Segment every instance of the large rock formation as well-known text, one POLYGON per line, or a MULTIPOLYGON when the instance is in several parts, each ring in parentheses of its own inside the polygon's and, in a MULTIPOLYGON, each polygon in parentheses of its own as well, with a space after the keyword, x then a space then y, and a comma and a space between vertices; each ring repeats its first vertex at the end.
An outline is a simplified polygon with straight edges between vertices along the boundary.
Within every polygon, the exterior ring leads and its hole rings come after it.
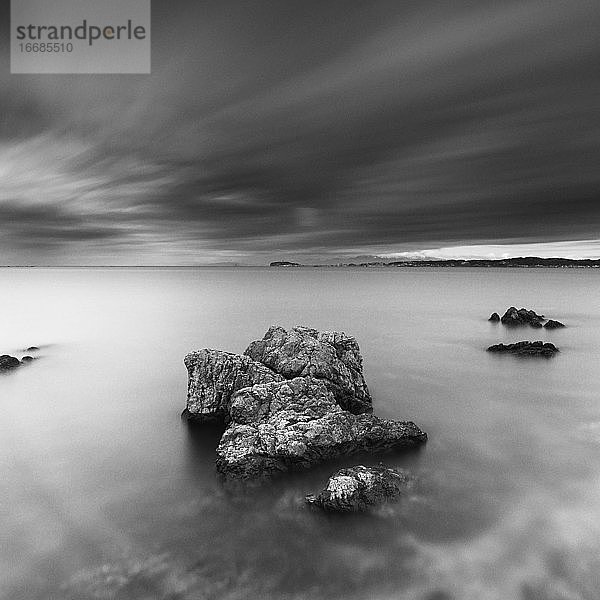
POLYGON ((257 384, 283 380, 282 376, 278 375, 260 363, 253 360, 249 357, 216 350, 205 349, 189 353, 183 360, 188 371, 188 384, 187 405, 183 416, 197 421, 216 422, 227 422, 229 414, 229 406, 232 395, 240 389, 257 384))
POLYGON ((321 380, 333 394, 337 403, 344 409, 356 414, 372 412, 372 400, 362 372, 362 359, 358 345, 355 339, 341 332, 322 332, 306 327, 295 327, 288 331, 280 327, 274 326, 269 329, 262 340, 252 342, 245 352, 247 356, 262 363, 287 379, 310 376, 321 380))
POLYGON ((499 344, 493 345, 487 348, 487 352, 506 353, 522 356, 542 356, 549 357, 560 351, 553 343, 545 343, 541 341, 536 341, 532 342, 528 341, 523 341, 512 344, 499 344))
POLYGON ((537 328, 541 328, 545 316, 536 314, 534 310, 528 310, 524 308, 518 309, 514 307, 510 307, 501 318, 501 322, 505 325, 512 326, 521 326, 528 325, 537 328))
POLYGON ((355 415, 340 408, 325 381, 310 376, 293 378, 287 381, 261 384, 240 390, 232 398, 230 409, 231 421, 217 448, 217 469, 226 476, 237 478, 253 478, 272 475, 277 472, 307 467, 326 460, 359 452, 377 452, 393 448, 420 445, 428 438, 414 423, 384 420, 370 414, 355 415))
POLYGON ((410 478, 406 472, 392 469, 381 466, 375 467, 357 466, 340 470, 329 478, 326 488, 320 492, 317 496, 311 495, 306 496, 306 500, 309 505, 316 506, 328 511, 343 512, 353 512, 366 510, 370 506, 397 500, 410 482, 410 478))

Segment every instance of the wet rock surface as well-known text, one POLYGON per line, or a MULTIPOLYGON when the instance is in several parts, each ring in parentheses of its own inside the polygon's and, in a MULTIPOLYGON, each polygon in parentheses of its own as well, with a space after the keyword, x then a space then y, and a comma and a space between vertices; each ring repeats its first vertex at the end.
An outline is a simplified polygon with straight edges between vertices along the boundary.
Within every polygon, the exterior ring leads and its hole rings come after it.
POLYGON ((511 354, 519 356, 539 356, 550 357, 560 351, 553 343, 545 343, 541 341, 522 341, 511 344, 504 344, 502 343, 491 346, 487 348, 487 352, 511 354))
POLYGON ((287 381, 262 384, 240 390, 232 399, 230 411, 231 421, 217 448, 217 469, 226 476, 245 479, 269 476, 282 471, 305 468, 327 460, 360 452, 380 452, 394 448, 416 446, 426 442, 427 436, 412 422, 385 420, 370 414, 355 415, 341 408, 323 381, 312 377, 298 377, 287 381))
POLYGON ((247 356, 211 349, 204 349, 189 353, 183 360, 188 371, 188 385, 187 404, 183 416, 191 420, 210 422, 226 422, 229 418, 229 407, 231 399, 234 393, 243 388, 257 384, 283 380, 282 376, 278 375, 260 363, 253 360, 247 356))
POLYGON ((359 414, 372 411, 372 399, 363 375, 362 358, 358 344, 354 338, 342 332, 322 332, 306 327, 295 327, 288 331, 281 327, 271 327, 262 339, 251 343, 245 352, 247 356, 259 362, 287 379, 298 377, 313 377, 322 381, 333 394, 340 407, 355 414, 359 414))
POLYGON ((404 471, 387 468, 383 466, 373 467, 367 467, 360 465, 340 470, 330 477, 326 486, 318 495, 306 495, 306 502, 310 505, 329 511, 338 512, 352 512, 363 511, 369 508, 386 502, 397 501, 408 486, 411 480, 410 476, 404 471))

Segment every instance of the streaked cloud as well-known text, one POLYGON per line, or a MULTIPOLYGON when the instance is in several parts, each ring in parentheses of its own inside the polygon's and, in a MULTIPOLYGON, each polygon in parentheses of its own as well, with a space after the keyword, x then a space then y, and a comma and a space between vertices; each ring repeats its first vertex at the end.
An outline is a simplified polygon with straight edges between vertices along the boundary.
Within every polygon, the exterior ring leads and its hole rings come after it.
POLYGON ((189 3, 178 13, 165 0, 153 0, 153 76, 10 76, 5 55, 0 64, 0 263, 165 264, 197 264, 227 261, 259 264, 282 257, 320 257, 419 251, 425 249, 569 242, 598 238, 600 179, 599 42, 600 6, 592 1, 552 2, 537 0, 468 3, 376 2, 232 3, 226 12, 219 2, 189 3))

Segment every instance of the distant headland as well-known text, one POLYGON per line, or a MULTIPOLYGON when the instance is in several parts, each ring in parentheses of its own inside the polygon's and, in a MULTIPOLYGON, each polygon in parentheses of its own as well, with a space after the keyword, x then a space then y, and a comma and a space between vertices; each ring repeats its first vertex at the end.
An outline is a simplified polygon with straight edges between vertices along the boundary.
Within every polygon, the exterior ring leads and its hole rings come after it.
POLYGON ((443 259, 390 261, 356 262, 316 265, 304 265, 299 263, 287 261, 275 261, 270 263, 269 267, 374 267, 468 267, 491 268, 600 268, 600 259, 579 259, 557 258, 523 257, 495 259, 443 259))

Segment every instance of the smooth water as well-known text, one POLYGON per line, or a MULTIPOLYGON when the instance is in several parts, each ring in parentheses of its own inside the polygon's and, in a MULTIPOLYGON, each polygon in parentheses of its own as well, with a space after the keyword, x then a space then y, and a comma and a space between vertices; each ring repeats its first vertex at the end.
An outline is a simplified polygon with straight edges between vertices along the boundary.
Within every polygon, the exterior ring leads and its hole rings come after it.
POLYGON ((0 597, 12 599, 318 599, 531 600, 598 599, 600 586, 600 272, 592 270, 422 269, 1 269, 0 352, 23 356, 28 345, 40 346, 40 360, 0 378, 0 597), (343 330, 356 336, 362 348, 366 378, 375 399, 375 412, 385 417, 415 420, 430 436, 422 452, 385 456, 387 465, 410 468, 419 480, 404 500, 366 515, 327 516, 304 509, 303 495, 319 490, 337 466, 356 464, 357 458, 282 479, 259 489, 225 489, 216 476, 213 457, 219 431, 189 427, 180 420, 186 393, 185 353, 204 346, 242 352, 250 341, 261 337, 271 323, 343 330), (512 330, 486 322, 490 313, 512 305, 528 307, 569 324, 567 330, 512 330), (549 339, 562 349, 553 359, 520 359, 487 354, 484 349, 493 342, 549 339))

